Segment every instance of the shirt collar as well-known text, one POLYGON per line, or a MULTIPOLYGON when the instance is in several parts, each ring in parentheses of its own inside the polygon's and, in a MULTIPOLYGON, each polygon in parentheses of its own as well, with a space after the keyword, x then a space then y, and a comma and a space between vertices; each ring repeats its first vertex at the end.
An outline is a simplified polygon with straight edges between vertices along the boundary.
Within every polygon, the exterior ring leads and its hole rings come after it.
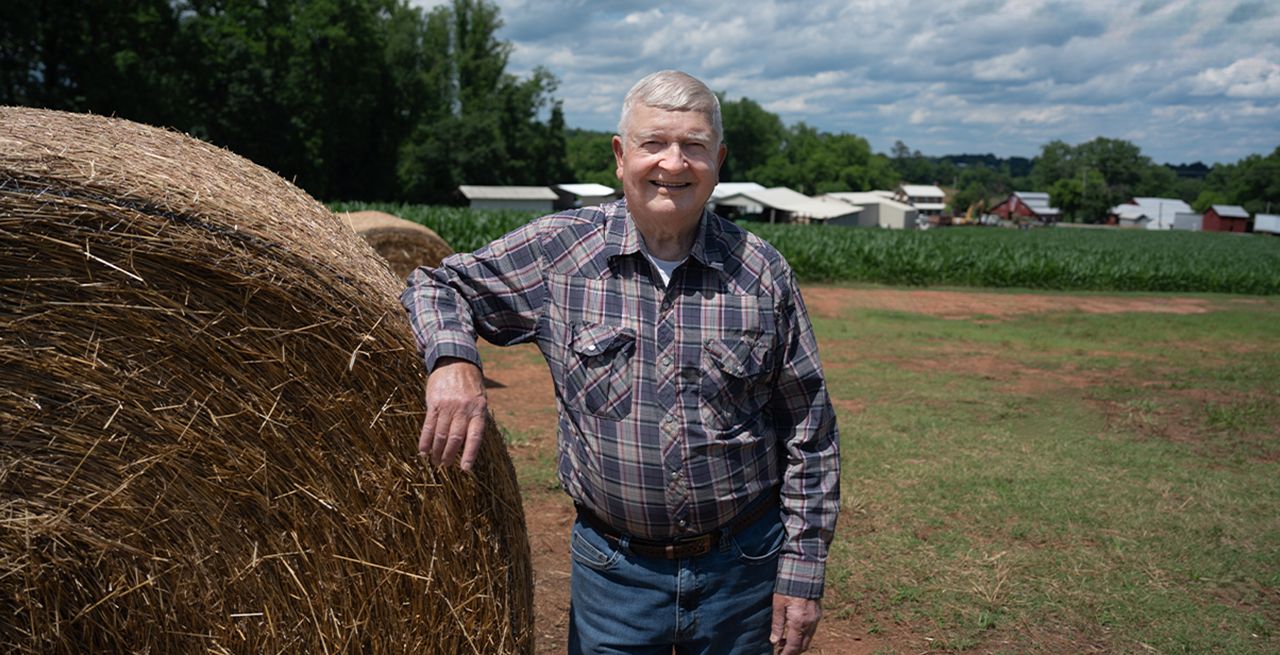
MULTIPOLYGON (((626 207, 626 201, 624 197, 606 209, 608 223, 606 229, 606 258, 636 254, 641 252, 643 242, 640 234, 626 207)), ((726 246, 723 242, 719 219, 711 211, 704 209, 701 216, 694 241, 689 256, 707 267, 723 271, 726 246)))

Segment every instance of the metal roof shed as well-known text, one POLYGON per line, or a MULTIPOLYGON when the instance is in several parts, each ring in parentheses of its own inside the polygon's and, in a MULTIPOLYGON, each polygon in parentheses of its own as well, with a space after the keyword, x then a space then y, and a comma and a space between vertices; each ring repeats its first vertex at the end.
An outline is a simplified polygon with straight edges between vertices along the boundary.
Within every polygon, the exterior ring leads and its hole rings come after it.
POLYGON ((796 222, 805 223, 813 221, 821 222, 858 213, 863 209, 839 200, 826 198, 814 198, 785 187, 775 187, 761 190, 748 190, 720 199, 717 204, 733 206, 757 205, 763 208, 762 214, 767 214, 770 222, 796 222))
POLYGON ((840 200, 863 209, 853 220, 842 216, 830 220, 828 224, 884 228, 889 229, 918 229, 918 211, 911 205, 893 200, 891 192, 835 192, 823 196, 840 200))
POLYGON ((1257 214, 1254 218, 1255 223, 1254 228, 1255 233, 1267 233, 1276 235, 1280 235, 1280 215, 1262 214, 1257 214))
POLYGON ((551 188, 543 186, 500 186, 462 185, 458 189, 470 202, 471 207, 477 209, 506 209, 551 212, 558 195, 551 188))
POLYGON ((558 195, 558 200, 556 204, 556 209, 567 209, 599 205, 612 200, 618 197, 618 192, 612 187, 595 183, 567 183, 554 185, 558 195))

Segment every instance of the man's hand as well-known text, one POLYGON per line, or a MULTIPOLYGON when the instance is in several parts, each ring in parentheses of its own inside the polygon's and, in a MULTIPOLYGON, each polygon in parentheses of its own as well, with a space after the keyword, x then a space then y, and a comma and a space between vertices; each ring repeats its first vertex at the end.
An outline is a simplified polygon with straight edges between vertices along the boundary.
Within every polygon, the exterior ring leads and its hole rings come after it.
POLYGON ((773 600, 772 626, 770 639, 776 653, 783 655, 796 655, 808 650, 821 615, 820 601, 774 593, 773 600))
POLYGON ((425 393, 426 412, 419 443, 419 455, 430 458, 433 465, 453 465, 461 454, 460 466, 464 470, 470 470, 476 460, 485 427, 487 403, 482 374, 478 366, 465 360, 443 357, 428 377, 425 393))

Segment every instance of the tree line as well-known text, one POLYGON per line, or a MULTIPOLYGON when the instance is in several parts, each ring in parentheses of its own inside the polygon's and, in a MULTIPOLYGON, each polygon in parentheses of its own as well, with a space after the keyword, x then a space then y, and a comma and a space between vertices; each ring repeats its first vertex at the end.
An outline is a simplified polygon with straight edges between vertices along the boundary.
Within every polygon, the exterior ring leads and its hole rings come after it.
MULTIPOLYGON (((1180 198, 1201 212, 1213 204, 1237 204, 1252 213, 1280 210, 1280 146, 1267 156, 1251 155, 1235 163, 1210 166, 1199 163, 1175 166, 1155 163, 1132 142, 1101 137, 1075 146, 1056 139, 1044 145, 1036 158, 1000 158, 990 154, 951 155, 931 158, 897 140, 888 154, 874 153, 866 139, 852 134, 822 132, 802 122, 790 126, 748 97, 730 101, 721 98, 727 156, 719 178, 724 181, 754 181, 767 187, 785 186, 810 195, 842 191, 892 190, 899 184, 935 184, 951 191, 949 205, 955 214, 991 209, 1013 191, 1044 191, 1068 221, 1101 222, 1113 207, 1137 196, 1180 198)), ((577 178, 611 185, 615 181, 609 132, 569 130, 567 138, 569 164, 577 178)))
MULTIPOLYGON (((0 3, 0 103, 107 114, 181 130, 234 151, 287 177, 320 199, 456 204, 459 184, 545 185, 568 181, 593 181, 617 187, 609 132, 567 129, 554 75, 542 67, 521 78, 506 71, 512 45, 496 37, 502 24, 497 6, 488 0, 455 0, 427 11, 397 0, 44 0, 33 3, 0 3)), ((1172 166, 1154 163, 1129 141, 1104 138, 1074 145, 1052 140, 1033 159, 984 155, 926 156, 898 141, 887 154, 874 152, 865 137, 826 132, 801 122, 789 125, 748 97, 722 103, 728 155, 720 179, 789 187, 807 194, 893 188, 900 183, 936 184, 951 190, 951 209, 988 208, 1014 190, 1044 190, 1070 220, 1099 221, 1109 208, 1133 196, 1179 197, 1204 210, 1209 204, 1238 204, 1255 213, 1280 200, 1280 147, 1267 156, 1253 155, 1232 164, 1172 166)))
POLYGON ((45 0, 32 3, 0 3, 0 103, 104 114, 177 129, 233 151, 283 175, 319 198, 444 203, 455 201, 458 184, 544 184, 567 179, 563 111, 553 96, 557 80, 543 68, 522 79, 506 72, 511 45, 495 37, 501 23, 497 6, 484 0, 457 0, 427 11, 398 0, 45 0))

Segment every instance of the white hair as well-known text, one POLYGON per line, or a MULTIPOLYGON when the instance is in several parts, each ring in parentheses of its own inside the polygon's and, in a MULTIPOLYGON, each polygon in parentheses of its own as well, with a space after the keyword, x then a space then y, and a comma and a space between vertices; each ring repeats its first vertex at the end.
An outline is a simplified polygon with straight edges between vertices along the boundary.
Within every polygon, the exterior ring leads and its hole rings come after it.
POLYGON ((719 98, 701 81, 683 72, 674 70, 664 70, 649 75, 637 82, 625 96, 618 126, 618 134, 626 138, 632 108, 639 105, 670 111, 696 111, 705 114, 710 121, 717 143, 723 140, 723 130, 719 98))

